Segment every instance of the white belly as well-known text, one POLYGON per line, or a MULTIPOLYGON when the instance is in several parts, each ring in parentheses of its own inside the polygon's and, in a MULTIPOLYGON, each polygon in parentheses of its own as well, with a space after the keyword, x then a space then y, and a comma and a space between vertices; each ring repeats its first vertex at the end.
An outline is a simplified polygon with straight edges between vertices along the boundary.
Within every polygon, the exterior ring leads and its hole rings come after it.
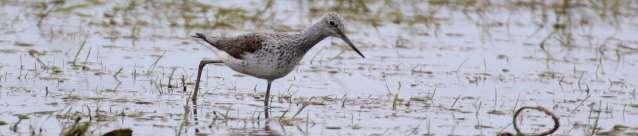
POLYGON ((298 63, 300 58, 295 58, 294 60, 280 59, 274 56, 257 56, 253 54, 245 54, 241 59, 237 59, 225 53, 221 53, 219 57, 223 60, 225 65, 238 72, 249 75, 255 77, 268 80, 274 80, 285 76, 289 73, 295 68, 298 63))

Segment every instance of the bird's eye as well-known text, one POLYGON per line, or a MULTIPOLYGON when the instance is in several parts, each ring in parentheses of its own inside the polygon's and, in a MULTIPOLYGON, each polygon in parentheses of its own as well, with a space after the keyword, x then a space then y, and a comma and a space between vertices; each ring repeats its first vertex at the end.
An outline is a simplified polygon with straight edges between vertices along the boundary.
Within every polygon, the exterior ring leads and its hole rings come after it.
POLYGON ((331 20, 332 21, 328 21, 329 25, 334 26, 335 26, 335 22, 331 20))

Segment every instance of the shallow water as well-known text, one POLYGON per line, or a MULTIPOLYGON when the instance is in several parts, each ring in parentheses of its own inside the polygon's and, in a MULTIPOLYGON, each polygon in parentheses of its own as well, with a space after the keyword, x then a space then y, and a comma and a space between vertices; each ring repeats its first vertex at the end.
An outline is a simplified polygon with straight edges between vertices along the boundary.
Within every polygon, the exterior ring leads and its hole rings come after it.
MULTIPOLYGON (((0 135, 31 134, 56 135, 73 124, 78 116, 81 122, 90 122, 89 134, 98 135, 120 128, 132 128, 134 135, 192 135, 196 134, 223 135, 492 135, 501 132, 513 132, 512 115, 514 110, 523 106, 544 106, 560 116, 559 135, 581 135, 604 132, 618 128, 626 135, 638 135, 636 95, 636 78, 638 43, 634 35, 638 34, 636 12, 638 3, 633 1, 572 1, 568 4, 558 1, 488 2, 432 0, 397 3, 388 1, 273 1, 218 1, 207 3, 174 1, 156 2, 122 1, 109 2, 95 1, 0 1, 0 22, 0 91, 0 121, 7 123, 0 126, 0 135), (197 65, 202 58, 215 58, 215 50, 189 37, 196 32, 221 35, 235 35, 253 31, 270 32, 297 32, 310 25, 326 12, 334 9, 346 19, 347 34, 367 57, 362 59, 337 38, 328 38, 311 49, 294 72, 273 83, 273 119, 263 119, 263 99, 266 81, 239 74, 221 65, 207 65, 197 107, 188 102, 194 83, 197 65), (25 115, 29 118, 19 121, 18 115, 25 115), (188 87, 184 92, 182 78, 188 87)), ((551 128, 551 119, 539 112, 524 113, 523 129, 527 132, 539 132, 551 128)))

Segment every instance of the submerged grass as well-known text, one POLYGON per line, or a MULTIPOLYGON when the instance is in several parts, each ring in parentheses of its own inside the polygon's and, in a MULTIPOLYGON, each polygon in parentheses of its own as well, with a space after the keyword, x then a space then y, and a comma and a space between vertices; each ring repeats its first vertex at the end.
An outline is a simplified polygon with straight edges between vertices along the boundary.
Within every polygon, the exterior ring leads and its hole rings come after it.
POLYGON ((75 122, 69 126, 65 127, 61 135, 64 136, 85 136, 88 131, 90 124, 89 122, 80 122, 81 118, 82 117, 77 117, 75 120, 75 122))

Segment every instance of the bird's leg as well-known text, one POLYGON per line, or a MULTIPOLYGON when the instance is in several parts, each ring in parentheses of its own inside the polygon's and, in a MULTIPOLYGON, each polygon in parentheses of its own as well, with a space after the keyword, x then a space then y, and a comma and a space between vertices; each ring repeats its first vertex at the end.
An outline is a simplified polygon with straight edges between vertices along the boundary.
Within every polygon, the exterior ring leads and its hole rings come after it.
POLYGON ((264 101, 264 106, 265 118, 269 118, 269 113, 270 105, 269 107, 270 95, 270 91, 272 80, 268 80, 267 83, 268 81, 266 93, 264 101))
POLYGON ((193 102, 193 104, 196 104, 197 96, 199 88, 200 81, 202 72, 203 69, 206 64, 217 63, 224 63, 220 60, 201 60, 198 67, 197 79, 196 80, 195 89, 191 98, 193 102))

